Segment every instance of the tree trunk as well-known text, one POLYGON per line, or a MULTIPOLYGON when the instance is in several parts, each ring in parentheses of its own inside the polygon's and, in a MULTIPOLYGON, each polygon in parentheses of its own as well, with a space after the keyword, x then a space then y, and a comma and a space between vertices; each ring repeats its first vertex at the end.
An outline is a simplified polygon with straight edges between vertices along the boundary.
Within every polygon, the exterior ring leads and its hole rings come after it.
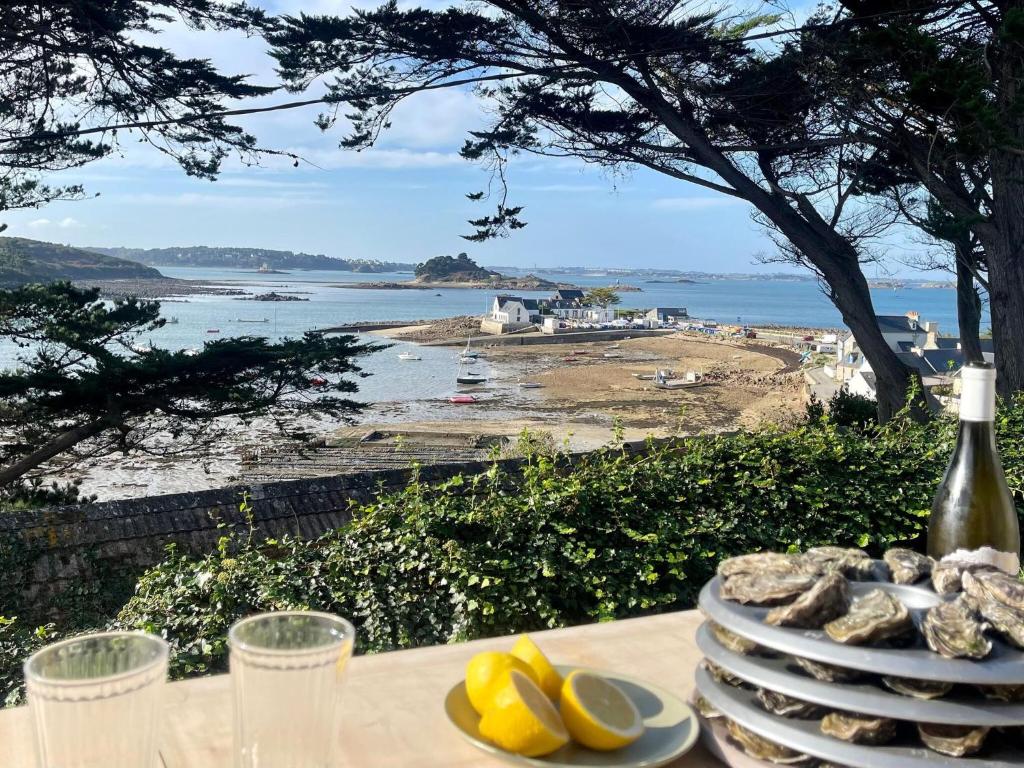
POLYGON ((980 344, 981 300, 975 285, 974 276, 968 265, 971 257, 970 244, 962 245, 956 242, 956 281, 958 320, 961 348, 965 362, 983 362, 984 358, 980 344))
POLYGON ((108 419, 104 418, 74 428, 63 433, 50 442, 10 465, 0 468, 0 486, 9 484, 18 481, 28 472, 52 458, 79 443, 102 432, 111 427, 111 423, 108 419))
MULTIPOLYGON (((985 248, 988 262, 989 294, 995 362, 997 370, 997 390, 1002 397, 1006 398, 1024 389, 1024 256, 1021 252, 1024 247, 1024 239, 1019 239, 1015 244, 1002 237, 999 252, 990 247, 985 248)), ((1024 196, 1015 201, 1020 205, 1019 221, 1011 226, 1018 238, 1024 238, 1024 196)), ((1004 227, 1004 222, 1000 222, 1000 228, 1004 227)))

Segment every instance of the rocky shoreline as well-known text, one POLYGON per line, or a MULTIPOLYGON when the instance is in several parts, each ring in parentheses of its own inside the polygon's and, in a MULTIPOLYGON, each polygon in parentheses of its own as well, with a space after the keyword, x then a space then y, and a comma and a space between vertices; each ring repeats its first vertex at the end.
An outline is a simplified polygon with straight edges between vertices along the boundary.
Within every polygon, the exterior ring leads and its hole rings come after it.
POLYGON ((237 296, 249 296, 250 292, 237 288, 229 288, 199 280, 186 280, 165 277, 148 279, 92 280, 77 280, 73 283, 80 287, 99 288, 101 296, 105 298, 126 298, 135 297, 147 299, 155 299, 196 295, 237 296))

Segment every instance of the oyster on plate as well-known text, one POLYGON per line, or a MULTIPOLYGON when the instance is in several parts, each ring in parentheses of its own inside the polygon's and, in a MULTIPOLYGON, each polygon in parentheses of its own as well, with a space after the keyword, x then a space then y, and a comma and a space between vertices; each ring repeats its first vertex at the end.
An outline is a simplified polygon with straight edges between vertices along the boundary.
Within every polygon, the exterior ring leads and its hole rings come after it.
POLYGON ((961 658, 980 659, 985 657, 992 651, 992 642, 984 635, 988 625, 979 620, 975 609, 964 595, 960 595, 954 600, 942 603, 929 609, 926 613, 921 628, 930 649, 946 658, 961 658))
POLYGON ((722 667, 707 659, 703 659, 701 663, 711 676, 716 682, 736 687, 740 687, 745 684, 744 680, 730 672, 722 667))
POLYGON ((723 627, 719 624, 709 619, 707 623, 712 634, 721 645, 731 652, 743 655, 751 655, 761 651, 760 646, 754 642, 738 635, 723 627))
POLYGON ((1018 648, 1024 649, 1024 611, 1008 600, 1015 601, 1018 585, 1024 590, 1024 585, 1014 578, 1000 572, 990 571, 972 573, 965 573, 963 577, 963 585, 968 597, 968 601, 1007 642, 1018 648))
POLYGON ((963 591, 962 580, 964 573, 974 573, 983 571, 992 570, 992 566, 980 563, 967 563, 955 560, 942 560, 933 564, 931 578, 933 588, 938 594, 945 595, 963 591))
POLYGON ((802 594, 793 603, 771 609, 765 619, 766 623, 773 625, 809 629, 818 629, 829 622, 847 613, 850 603, 850 592, 847 580, 840 572, 832 571, 819 578, 812 588, 802 594))
POLYGON ((1009 702, 1020 702, 1024 701, 1024 685, 977 685, 975 688, 987 698, 992 699, 1009 702))
POLYGON ((766 711, 779 716, 798 719, 815 719, 821 717, 824 711, 821 706, 763 688, 758 688, 756 695, 758 701, 766 711))
POLYGON ((926 746, 936 752, 953 757, 963 757, 974 754, 981 750, 989 731, 988 727, 976 727, 960 725, 919 723, 917 727, 920 738, 926 746))
POLYGON ((848 578, 859 581, 872 580, 875 576, 875 564, 868 554, 862 550, 853 548, 845 548, 834 546, 822 546, 812 548, 806 551, 803 556, 804 560, 815 565, 825 571, 838 571, 848 578))
POLYGON ((702 695, 699 695, 694 698, 693 703, 700 715, 706 719, 713 719, 723 717, 722 713, 718 710, 702 695))
POLYGON ((759 606, 772 606, 788 604, 813 587, 817 579, 817 574, 797 568, 793 570, 767 570, 761 573, 739 573, 728 578, 720 588, 721 599, 759 606))
POLYGON ((779 570, 784 571, 805 568, 801 556, 772 552, 757 552, 728 558, 720 562, 717 569, 718 576, 725 579, 744 573, 761 573, 771 570, 779 570))
POLYGON ((954 684, 950 682, 925 680, 920 679, 891 676, 883 676, 882 681, 885 686, 896 693, 906 696, 922 699, 935 699, 946 695, 954 689, 954 684))
POLYGON ((823 734, 845 741, 865 745, 879 745, 887 743, 895 737, 897 724, 896 720, 868 715, 843 712, 831 712, 821 719, 820 729, 823 734))
POLYGON ((730 719, 726 718, 726 724, 730 736, 746 754, 757 759, 764 760, 781 765, 808 766, 816 764, 816 760, 808 756, 764 738, 747 729, 730 719))
POLYGON ((889 568, 892 581, 897 584, 913 584, 931 573, 933 562, 931 558, 909 549, 901 548, 895 548, 888 550, 882 558, 889 568))
POLYGON ((863 671, 838 666, 801 657, 794 656, 793 660, 805 671, 817 680, 834 683, 850 683, 861 679, 864 675, 863 671))
POLYGON ((850 645, 873 645, 888 641, 895 641, 906 638, 914 629, 914 624, 908 609, 897 599, 883 590, 875 589, 854 602, 847 614, 840 618, 826 624, 824 628, 829 637, 837 642, 850 645))

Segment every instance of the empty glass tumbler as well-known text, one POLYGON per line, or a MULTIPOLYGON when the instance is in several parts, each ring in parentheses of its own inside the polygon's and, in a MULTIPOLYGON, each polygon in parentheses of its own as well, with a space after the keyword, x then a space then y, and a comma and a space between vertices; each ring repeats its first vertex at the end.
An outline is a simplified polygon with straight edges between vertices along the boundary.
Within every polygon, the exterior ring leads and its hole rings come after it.
POLYGON ((139 632, 107 632, 72 638, 43 648, 28 658, 24 666, 29 705, 34 726, 38 767, 45 768, 152 768, 156 765, 162 694, 167 675, 168 645, 160 637, 139 632))
POLYGON ((257 615, 238 622, 229 631, 230 667, 235 699, 235 751, 237 768, 334 768, 339 740, 341 689, 344 673, 353 651, 355 630, 347 620, 326 613, 290 611, 257 615))

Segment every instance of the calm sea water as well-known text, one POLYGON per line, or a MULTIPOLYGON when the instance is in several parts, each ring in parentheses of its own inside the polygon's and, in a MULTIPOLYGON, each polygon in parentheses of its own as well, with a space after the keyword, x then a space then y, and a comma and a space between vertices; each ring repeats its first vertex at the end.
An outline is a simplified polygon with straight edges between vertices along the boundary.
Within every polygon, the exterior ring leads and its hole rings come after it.
MULTIPOLYGON (((488 310, 493 291, 458 289, 426 290, 387 290, 340 288, 338 283, 408 280, 410 274, 361 274, 319 271, 298 271, 288 274, 268 275, 232 270, 196 268, 160 268, 169 277, 203 280, 258 291, 298 292, 307 302, 251 302, 223 296, 193 296, 163 302, 163 315, 178 319, 139 342, 174 349, 200 347, 205 341, 232 335, 258 335, 276 338, 301 335, 304 331, 362 321, 431 319, 463 314, 482 314, 488 310)), ((750 280, 728 280, 691 284, 657 283, 622 280, 642 288, 642 293, 623 292, 622 307, 686 306, 691 316, 727 323, 776 324, 841 329, 841 316, 813 282, 750 280)), ((415 347, 423 362, 409 363, 399 362, 397 354, 416 345, 400 343, 366 358, 360 364, 373 375, 361 381, 359 398, 367 402, 409 402, 447 397, 453 391, 457 354, 448 348, 415 347)), ((900 314, 916 309, 923 319, 939 321, 942 332, 956 333, 955 293, 951 290, 939 289, 874 290, 875 310, 881 314, 900 314)), ((560 275, 558 280, 584 286, 609 285, 614 279, 600 276, 560 275)), ((9 367, 14 361, 14 349, 0 344, 0 367, 9 367)), ((524 292, 524 296, 543 297, 547 292, 524 292)))

